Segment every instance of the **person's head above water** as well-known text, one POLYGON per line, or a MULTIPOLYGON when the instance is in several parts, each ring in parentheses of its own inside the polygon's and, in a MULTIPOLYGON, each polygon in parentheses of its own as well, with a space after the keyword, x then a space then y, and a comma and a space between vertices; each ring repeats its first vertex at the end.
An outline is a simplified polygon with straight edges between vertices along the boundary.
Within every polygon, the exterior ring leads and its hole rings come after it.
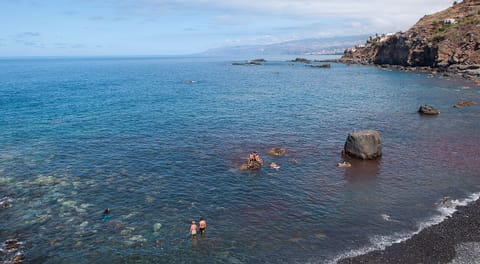
POLYGON ((104 212, 104 214, 110 214, 111 211, 110 208, 106 208, 104 212))

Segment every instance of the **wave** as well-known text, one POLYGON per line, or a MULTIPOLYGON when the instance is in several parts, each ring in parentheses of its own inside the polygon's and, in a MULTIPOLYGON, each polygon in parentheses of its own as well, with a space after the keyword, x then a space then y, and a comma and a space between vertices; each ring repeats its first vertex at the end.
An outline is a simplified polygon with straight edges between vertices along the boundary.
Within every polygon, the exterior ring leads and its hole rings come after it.
POLYGON ((437 208, 438 214, 418 223, 418 227, 416 231, 404 232, 399 232, 386 236, 374 236, 370 238, 370 245, 356 249, 352 249, 342 253, 327 261, 326 263, 336 263, 340 260, 366 254, 373 251, 379 250, 383 250, 392 245, 398 243, 405 241, 429 227, 440 223, 454 214, 459 206, 465 206, 480 199, 480 192, 477 193, 474 193, 464 199, 450 199, 446 197, 436 204, 437 208))

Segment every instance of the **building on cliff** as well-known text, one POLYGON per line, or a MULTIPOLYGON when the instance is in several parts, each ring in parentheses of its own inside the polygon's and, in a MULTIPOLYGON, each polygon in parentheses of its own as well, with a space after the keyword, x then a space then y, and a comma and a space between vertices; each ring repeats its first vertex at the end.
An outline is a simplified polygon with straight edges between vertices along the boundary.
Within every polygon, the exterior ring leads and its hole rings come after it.
POLYGON ((448 19, 444 19, 443 18, 442 23, 446 25, 451 25, 456 24, 456 20, 453 18, 446 18, 448 19))
POLYGON ((424 16, 411 28, 405 32, 399 32, 394 34, 384 35, 380 38, 376 36, 369 39, 364 47, 358 46, 354 49, 346 50, 341 60, 347 63, 374 64, 383 65, 387 64, 411 67, 427 67, 445 69, 466 65, 470 68, 480 68, 480 0, 465 0, 447 9, 434 14, 424 16))

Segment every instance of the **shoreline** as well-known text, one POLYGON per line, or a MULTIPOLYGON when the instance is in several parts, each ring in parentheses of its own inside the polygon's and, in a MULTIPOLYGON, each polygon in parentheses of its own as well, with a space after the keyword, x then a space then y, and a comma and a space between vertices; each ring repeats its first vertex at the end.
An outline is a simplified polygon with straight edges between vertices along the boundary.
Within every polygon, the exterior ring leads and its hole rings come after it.
POLYGON ((367 263, 469 263, 473 263, 480 258, 480 198, 466 205, 458 205, 455 212, 451 216, 447 216, 442 222, 428 227, 404 241, 397 243, 391 245, 382 250, 376 250, 357 256, 340 259, 337 263, 342 264, 367 263))

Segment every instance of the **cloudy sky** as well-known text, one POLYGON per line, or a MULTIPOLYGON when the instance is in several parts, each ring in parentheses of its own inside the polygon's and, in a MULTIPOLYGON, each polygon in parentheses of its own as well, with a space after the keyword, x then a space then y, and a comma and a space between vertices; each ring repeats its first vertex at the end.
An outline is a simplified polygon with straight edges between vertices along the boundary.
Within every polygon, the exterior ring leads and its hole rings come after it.
POLYGON ((129 55, 166 55, 194 53, 217 47, 254 44, 268 44, 298 39, 331 36, 370 34, 394 32, 407 29, 425 14, 430 14, 444 9, 452 5, 453 1, 448 0, 312 0, 134 0, 0 0, 0 56, 129 55))

